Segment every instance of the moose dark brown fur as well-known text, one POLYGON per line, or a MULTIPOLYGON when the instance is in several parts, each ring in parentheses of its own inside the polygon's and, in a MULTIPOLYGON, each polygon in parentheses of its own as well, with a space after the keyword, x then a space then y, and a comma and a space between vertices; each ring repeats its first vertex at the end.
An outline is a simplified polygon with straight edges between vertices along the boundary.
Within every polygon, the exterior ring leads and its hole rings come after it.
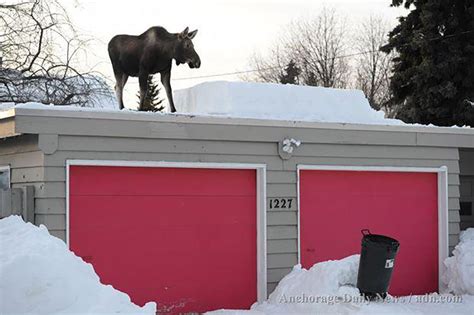
POLYGON ((161 76, 161 81, 165 89, 169 103, 171 112, 176 112, 174 104, 170 81, 172 64, 172 59, 175 59, 177 65, 187 63, 190 68, 199 68, 201 63, 199 56, 194 49, 192 39, 196 36, 197 30, 190 32, 188 26, 182 33, 170 33, 163 27, 156 26, 150 28, 145 32, 138 36, 126 35, 117 35, 112 38, 108 45, 108 50, 112 65, 116 81, 115 90, 120 109, 124 108, 123 99, 123 89, 129 76, 138 77, 140 88, 140 100, 139 109, 140 111, 144 103, 147 91, 147 82, 149 75, 154 74, 159 72, 161 76))

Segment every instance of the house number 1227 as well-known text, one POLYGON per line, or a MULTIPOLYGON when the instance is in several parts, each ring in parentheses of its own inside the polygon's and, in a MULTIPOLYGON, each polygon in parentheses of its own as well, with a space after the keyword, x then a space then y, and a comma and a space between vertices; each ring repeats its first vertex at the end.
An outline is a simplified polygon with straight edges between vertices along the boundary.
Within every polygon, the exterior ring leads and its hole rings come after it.
POLYGON ((273 199, 270 199, 269 202, 269 208, 272 209, 291 209, 293 200, 292 198, 277 198, 273 199))

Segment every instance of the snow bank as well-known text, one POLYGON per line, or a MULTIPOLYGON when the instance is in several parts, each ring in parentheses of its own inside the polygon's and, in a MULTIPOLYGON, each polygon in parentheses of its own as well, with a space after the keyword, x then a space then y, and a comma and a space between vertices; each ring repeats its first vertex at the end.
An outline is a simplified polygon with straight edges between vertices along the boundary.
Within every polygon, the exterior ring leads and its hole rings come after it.
POLYGON ((353 255, 340 260, 320 262, 316 264, 308 270, 301 267, 301 265, 297 265, 293 268, 292 272, 282 279, 278 286, 268 299, 268 303, 278 303, 287 299, 288 297, 309 294, 317 296, 328 295, 342 296, 346 294, 359 295, 359 291, 356 287, 357 277, 360 255, 353 255))
POLYGON ((50 235, 44 226, 38 227, 25 222, 18 216, 11 216, 0 220, 0 314, 21 314, 25 313, 42 314, 62 314, 66 313, 85 314, 107 314, 116 313, 139 314, 155 314, 156 306, 154 302, 148 303, 142 308, 132 303, 128 295, 116 290, 111 285, 102 285, 91 264, 86 263, 69 251, 63 241, 50 235))
MULTIPOLYGON (((356 287, 359 259, 359 255, 353 255, 338 261, 329 261, 318 263, 308 270, 304 269, 299 265, 295 266, 289 275, 282 279, 275 290, 270 296, 268 300, 262 303, 255 303, 250 310, 218 310, 206 314, 219 315, 246 315, 279 314, 393 314, 425 314, 429 315, 462 314, 471 315, 474 308, 474 296, 469 295, 431 294, 415 296, 395 297, 389 295, 384 301, 366 301, 360 295, 356 287)), ((472 240, 472 234, 464 234, 462 243, 468 239, 472 240)), ((464 264, 462 268, 473 268, 464 264)))
POLYGON ((177 110, 181 112, 249 118, 257 118, 283 120, 291 120, 372 124, 399 125, 404 123, 398 120, 384 118, 384 113, 372 109, 362 91, 354 90, 264 83, 215 81, 202 83, 187 89, 178 90, 174 92, 174 99, 177 110))
POLYGON ((270 295, 268 301, 259 305, 257 303, 251 310, 262 312, 267 314, 274 313, 290 313, 294 312, 303 313, 310 312, 327 313, 335 310, 336 299, 345 299, 349 297, 359 298, 359 292, 356 286, 360 255, 353 255, 340 260, 320 262, 316 264, 308 270, 301 267, 301 265, 296 265, 290 273, 282 279, 276 289, 270 295))
POLYGON ((445 260, 446 274, 444 280, 450 291, 456 294, 469 294, 474 295, 474 228, 470 228, 460 233, 460 243, 455 248, 453 252, 453 256, 449 257, 445 260))

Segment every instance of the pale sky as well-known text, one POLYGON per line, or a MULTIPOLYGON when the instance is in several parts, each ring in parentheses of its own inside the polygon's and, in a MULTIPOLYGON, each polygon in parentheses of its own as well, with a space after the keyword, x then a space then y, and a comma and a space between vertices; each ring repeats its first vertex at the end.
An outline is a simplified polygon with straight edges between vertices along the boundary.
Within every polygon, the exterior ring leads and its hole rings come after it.
MULTIPOLYGON (((95 68, 113 81, 113 75, 107 51, 107 43, 115 34, 140 34, 151 26, 159 25, 174 33, 182 31, 188 25, 192 31, 197 28, 199 32, 193 41, 202 63, 200 69, 190 69, 187 65, 173 66, 172 78, 182 78, 236 71, 247 70, 251 68, 248 63, 249 58, 255 51, 264 53, 278 38, 279 33, 288 23, 302 17, 309 17, 317 15, 323 7, 334 8, 345 18, 349 31, 353 31, 360 22, 372 15, 383 18, 394 26, 397 17, 406 13, 404 9, 388 7, 392 0, 214 0, 77 0, 78 5, 67 4, 68 11, 74 23, 81 33, 92 36, 98 40, 91 46, 91 52, 86 63, 98 66, 95 68)), ((172 80, 173 89, 184 88, 208 80, 237 80, 238 76, 223 76, 223 77, 194 80, 172 80)), ((136 102, 135 95, 138 88, 137 78, 130 78, 126 86, 126 103, 136 102)))

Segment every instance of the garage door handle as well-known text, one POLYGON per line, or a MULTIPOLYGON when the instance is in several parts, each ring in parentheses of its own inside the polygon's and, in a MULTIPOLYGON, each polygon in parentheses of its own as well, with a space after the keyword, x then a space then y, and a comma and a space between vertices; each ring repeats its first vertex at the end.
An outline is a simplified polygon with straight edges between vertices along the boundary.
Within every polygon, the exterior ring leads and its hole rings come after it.
POLYGON ((306 251, 309 252, 315 252, 315 249, 313 248, 307 248, 306 251))

